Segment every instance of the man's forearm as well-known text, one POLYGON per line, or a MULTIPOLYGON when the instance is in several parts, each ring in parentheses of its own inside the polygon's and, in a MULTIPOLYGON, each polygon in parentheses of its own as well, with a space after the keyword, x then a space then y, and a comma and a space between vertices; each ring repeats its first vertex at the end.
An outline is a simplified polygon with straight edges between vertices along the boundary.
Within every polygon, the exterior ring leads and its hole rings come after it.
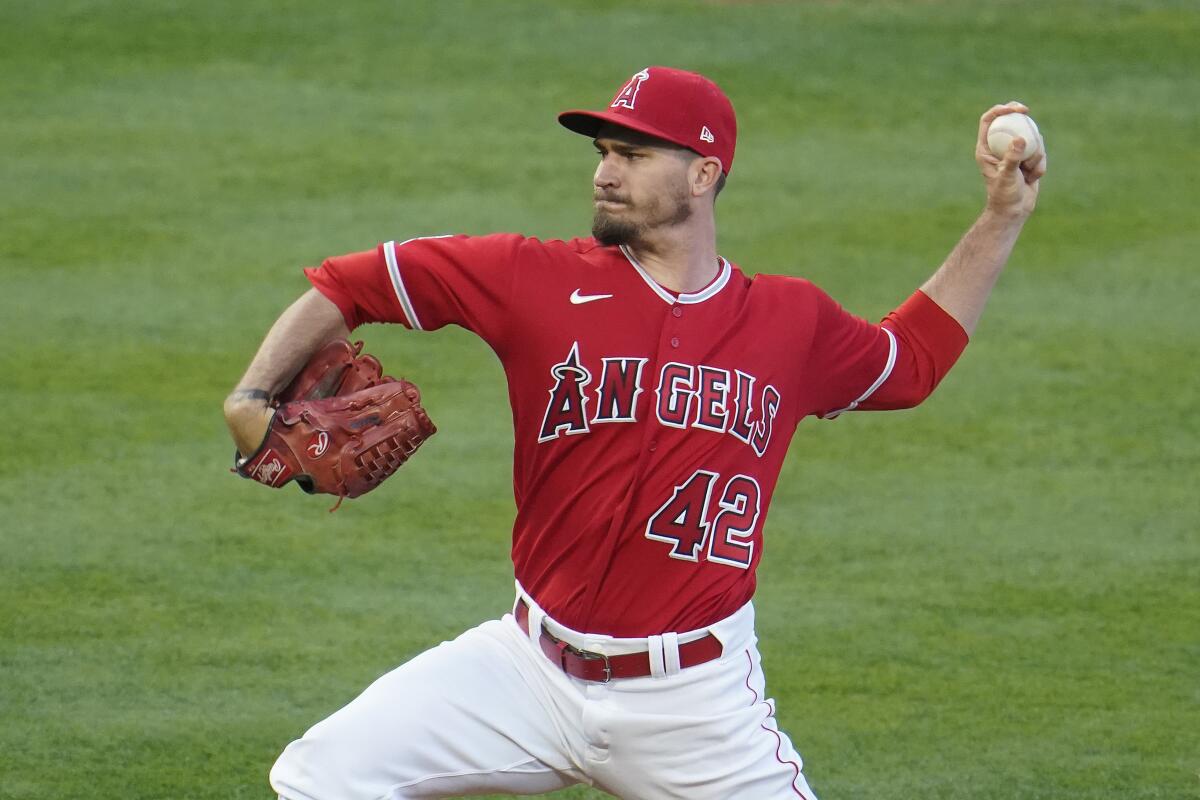
POLYGON ((348 336, 349 331, 337 306, 315 289, 311 289, 283 312, 268 332, 247 370, 235 390, 263 390, 272 395, 285 386, 317 349, 332 339, 348 336))
POLYGON ((920 289, 958 321, 969 336, 973 333, 982 314, 988 298, 1012 251, 1026 219, 1024 215, 1004 215, 987 208, 949 255, 943 264, 920 289))
POLYGON ((338 307, 313 288, 297 300, 281 315, 271 328, 242 378, 224 403, 225 418, 238 449, 244 454, 252 453, 262 440, 271 417, 268 400, 288 382, 323 344, 335 338, 348 336, 349 331, 338 307))

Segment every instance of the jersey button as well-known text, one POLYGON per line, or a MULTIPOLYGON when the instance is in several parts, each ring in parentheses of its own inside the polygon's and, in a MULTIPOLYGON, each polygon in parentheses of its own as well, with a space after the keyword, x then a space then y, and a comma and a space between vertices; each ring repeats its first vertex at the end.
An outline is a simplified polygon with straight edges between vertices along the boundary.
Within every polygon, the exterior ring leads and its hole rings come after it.
POLYGON ((672 313, 674 317, 678 318, 682 316, 682 309, 678 306, 672 307, 672 313))
POLYGON ((678 348, 680 344, 680 339, 677 337, 671 337, 670 343, 673 348, 678 348))
POLYGON ((655 440, 651 440, 648 444, 648 450, 652 452, 656 450, 657 446, 657 442, 655 440))

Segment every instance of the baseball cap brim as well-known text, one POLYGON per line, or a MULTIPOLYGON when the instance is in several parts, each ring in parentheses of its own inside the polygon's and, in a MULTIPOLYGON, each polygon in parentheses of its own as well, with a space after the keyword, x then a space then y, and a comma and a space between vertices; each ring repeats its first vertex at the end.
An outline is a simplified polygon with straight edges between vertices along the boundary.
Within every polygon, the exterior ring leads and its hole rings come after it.
POLYGON ((585 110, 569 110, 558 114, 558 122, 569 130, 592 138, 596 137, 602 127, 607 123, 635 131, 693 151, 694 149, 686 144, 675 140, 667 133, 653 126, 631 118, 627 115, 609 112, 596 112, 585 110))

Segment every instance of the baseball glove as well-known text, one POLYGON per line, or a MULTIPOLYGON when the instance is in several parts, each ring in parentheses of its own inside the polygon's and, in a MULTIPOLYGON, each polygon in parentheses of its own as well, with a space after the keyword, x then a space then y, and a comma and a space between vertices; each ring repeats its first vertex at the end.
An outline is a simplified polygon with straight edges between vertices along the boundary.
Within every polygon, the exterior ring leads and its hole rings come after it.
POLYGON ((236 473, 277 489, 293 479, 306 493, 327 493, 340 498, 331 511, 337 509, 344 498, 355 498, 375 488, 398 469, 437 430, 420 404, 420 392, 412 382, 383 375, 379 360, 361 352, 363 344, 340 339, 329 343, 314 355, 296 377, 272 400, 275 412, 262 444, 252 456, 235 458, 236 473))

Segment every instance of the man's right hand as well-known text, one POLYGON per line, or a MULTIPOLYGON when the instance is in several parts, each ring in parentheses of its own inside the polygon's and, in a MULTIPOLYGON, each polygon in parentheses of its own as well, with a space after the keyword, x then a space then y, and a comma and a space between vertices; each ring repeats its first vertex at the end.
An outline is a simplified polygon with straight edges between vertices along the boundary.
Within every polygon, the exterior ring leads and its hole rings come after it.
POLYGON ((1015 137, 1004 157, 997 157, 991 151, 987 141, 987 133, 991 124, 997 117, 1013 112, 1028 113, 1028 108, 1023 104, 1013 101, 1006 104, 993 106, 980 117, 975 157, 985 181, 987 190, 987 210, 1005 218, 1023 220, 1031 214, 1037 202, 1040 180, 1047 172, 1047 158, 1044 141, 1039 143, 1039 153, 1025 162, 1019 161, 1024 141, 1015 137))

